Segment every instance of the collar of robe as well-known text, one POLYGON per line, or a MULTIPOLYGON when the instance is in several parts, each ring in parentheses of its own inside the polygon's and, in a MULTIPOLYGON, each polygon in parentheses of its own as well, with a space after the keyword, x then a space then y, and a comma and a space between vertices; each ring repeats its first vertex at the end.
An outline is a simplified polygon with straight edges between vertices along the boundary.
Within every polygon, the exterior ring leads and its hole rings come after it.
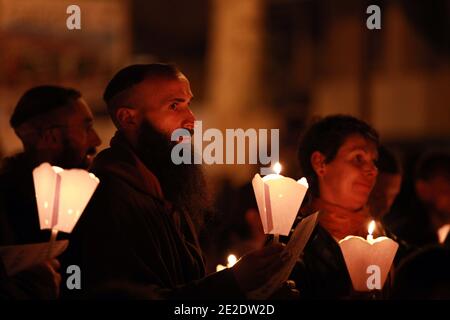
POLYGON ((112 174, 124 180, 135 188, 147 194, 163 200, 164 197, 161 186, 158 179, 144 164, 137 156, 124 136, 120 132, 116 132, 110 143, 111 148, 108 149, 100 153, 96 158, 93 165, 93 171, 101 173, 106 171, 108 174, 112 174))

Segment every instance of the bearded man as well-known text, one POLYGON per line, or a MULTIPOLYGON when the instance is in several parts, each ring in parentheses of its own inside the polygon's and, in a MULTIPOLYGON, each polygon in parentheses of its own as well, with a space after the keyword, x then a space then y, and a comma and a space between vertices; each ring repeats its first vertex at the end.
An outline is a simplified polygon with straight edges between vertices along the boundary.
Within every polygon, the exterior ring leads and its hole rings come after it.
POLYGON ((193 132, 195 118, 190 108, 190 104, 193 97, 188 79, 175 66, 164 64, 131 65, 118 72, 106 87, 104 98, 111 118, 118 130, 112 139, 109 148, 101 152, 94 161, 93 170, 100 180, 99 186, 71 236, 70 245, 63 259, 63 266, 74 264, 81 268, 81 290, 66 290, 66 295, 74 297, 124 297, 128 298, 199 299, 244 298, 246 293, 261 286, 289 258, 280 246, 270 246, 246 255, 232 268, 206 276, 203 258, 197 235, 208 206, 207 193, 200 167, 192 164, 175 165, 171 158, 171 151, 174 145, 187 141, 171 141, 172 133, 179 128, 193 132))
POLYGON ((74 89, 50 85, 42 85, 27 90, 19 100, 10 119, 11 126, 23 144, 24 151, 3 160, 0 169, 0 194, 4 199, 4 213, 10 225, 11 230, 10 236, 6 239, 5 235, 0 235, 0 244, 22 244, 49 241, 51 232, 40 230, 32 173, 33 169, 45 162, 67 169, 74 168, 88 168, 101 141, 93 126, 93 116, 89 107, 78 91, 74 89))

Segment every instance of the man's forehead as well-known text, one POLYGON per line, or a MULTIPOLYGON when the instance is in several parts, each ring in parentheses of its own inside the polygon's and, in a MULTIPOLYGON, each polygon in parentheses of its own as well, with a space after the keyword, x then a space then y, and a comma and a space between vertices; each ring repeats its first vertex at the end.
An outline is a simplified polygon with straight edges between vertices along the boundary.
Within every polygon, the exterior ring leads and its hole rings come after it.
POLYGON ((93 114, 85 100, 82 98, 78 98, 71 104, 70 108, 72 112, 68 113, 69 117, 69 118, 73 118, 80 119, 84 121, 92 121, 93 119, 93 114))
POLYGON ((166 99, 178 96, 183 97, 187 97, 191 98, 192 94, 189 82, 187 78, 183 76, 179 76, 181 77, 171 79, 165 78, 153 78, 147 79, 138 85, 137 84, 137 89, 142 93, 151 95, 156 97, 160 99, 166 99))

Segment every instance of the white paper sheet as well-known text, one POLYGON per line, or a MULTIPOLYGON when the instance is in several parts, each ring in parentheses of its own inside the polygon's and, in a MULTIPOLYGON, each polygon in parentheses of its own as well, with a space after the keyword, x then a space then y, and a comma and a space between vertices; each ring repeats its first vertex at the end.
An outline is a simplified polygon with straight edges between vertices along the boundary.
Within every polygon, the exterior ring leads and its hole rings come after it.
POLYGON ((299 257, 306 245, 317 223, 318 212, 315 213, 305 218, 298 224, 285 248, 290 254, 291 258, 264 286, 247 294, 249 299, 260 300, 269 298, 273 294, 281 287, 284 282, 288 280, 291 273, 299 257))
MULTIPOLYGON (((44 243, 6 246, 0 247, 0 254, 8 276, 12 276, 19 272, 48 260, 48 255, 50 243, 48 241, 44 243)), ((60 255, 68 247, 68 240, 60 240, 54 242, 52 249, 51 258, 54 258, 60 255)))

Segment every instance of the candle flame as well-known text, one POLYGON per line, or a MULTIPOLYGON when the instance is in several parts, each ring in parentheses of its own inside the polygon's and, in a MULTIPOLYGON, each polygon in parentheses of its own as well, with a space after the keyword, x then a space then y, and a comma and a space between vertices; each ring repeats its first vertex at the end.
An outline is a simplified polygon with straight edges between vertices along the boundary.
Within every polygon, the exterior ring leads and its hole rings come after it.
POLYGON ((375 228, 375 221, 373 220, 369 223, 368 230, 369 235, 372 235, 375 228))
POLYGON ((227 267, 229 268, 233 267, 233 265, 237 262, 237 258, 234 254, 230 254, 227 259, 228 262, 227 267))
POLYGON ((273 169, 276 174, 280 174, 282 167, 280 163, 278 161, 273 167, 273 169))
POLYGON ((224 266, 220 264, 219 263, 216 267, 216 272, 222 271, 222 270, 226 269, 226 266, 224 266))

